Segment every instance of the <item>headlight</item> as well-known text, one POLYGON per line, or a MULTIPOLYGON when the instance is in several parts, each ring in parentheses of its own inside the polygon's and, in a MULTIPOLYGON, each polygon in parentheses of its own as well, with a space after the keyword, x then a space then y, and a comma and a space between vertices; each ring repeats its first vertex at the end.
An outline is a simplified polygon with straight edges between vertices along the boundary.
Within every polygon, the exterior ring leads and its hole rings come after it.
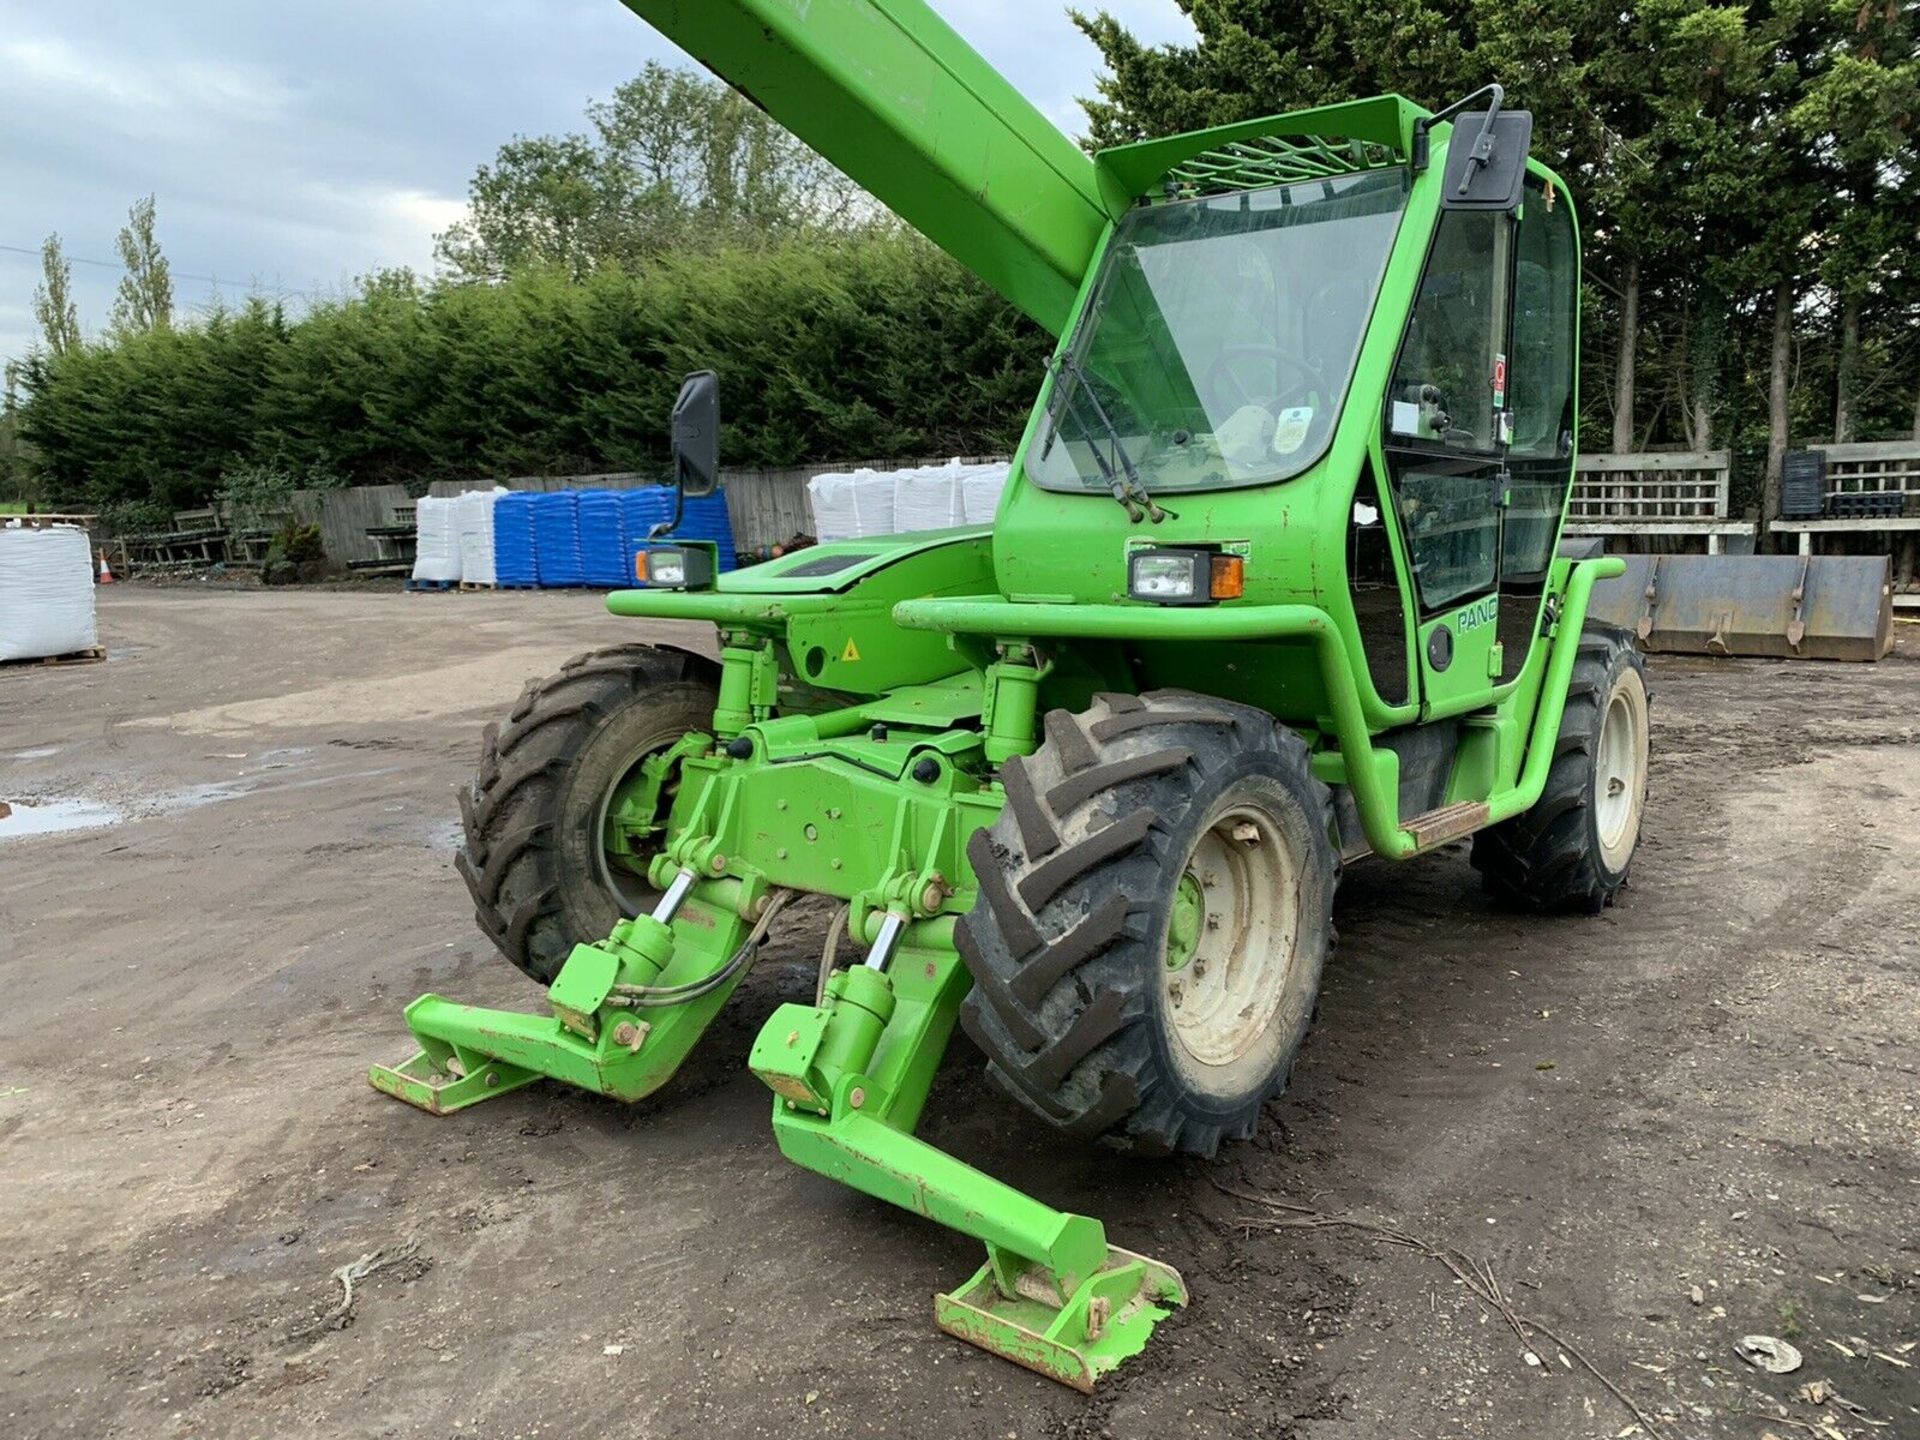
POLYGON ((1238 599, 1244 595, 1244 561, 1242 556, 1207 550, 1155 548, 1134 550, 1129 557, 1128 593, 1133 599, 1171 605, 1196 605, 1224 599, 1238 599))
POLYGON ((634 575, 638 584, 655 588, 698 589, 709 587, 714 580, 714 558, 711 551, 699 546, 649 545, 635 552, 634 575))
POLYGON ((1163 603, 1190 603, 1207 598, 1203 577, 1208 558, 1205 552, 1170 550, 1138 550, 1129 557, 1129 593, 1132 598, 1163 603))
POLYGON ((640 577, 650 584, 669 587, 683 586, 686 579, 685 552, 661 549, 648 552, 643 556, 643 573, 640 577))

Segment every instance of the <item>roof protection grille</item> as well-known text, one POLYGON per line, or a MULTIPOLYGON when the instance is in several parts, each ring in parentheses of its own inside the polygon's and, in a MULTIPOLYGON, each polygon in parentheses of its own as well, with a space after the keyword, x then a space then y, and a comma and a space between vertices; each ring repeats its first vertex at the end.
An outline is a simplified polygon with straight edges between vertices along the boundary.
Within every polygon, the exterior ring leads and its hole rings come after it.
POLYGON ((1359 140, 1310 136, 1258 136, 1226 144, 1182 161, 1167 172, 1164 185, 1170 198, 1193 198, 1349 174, 1401 164, 1406 159, 1395 148, 1359 140))

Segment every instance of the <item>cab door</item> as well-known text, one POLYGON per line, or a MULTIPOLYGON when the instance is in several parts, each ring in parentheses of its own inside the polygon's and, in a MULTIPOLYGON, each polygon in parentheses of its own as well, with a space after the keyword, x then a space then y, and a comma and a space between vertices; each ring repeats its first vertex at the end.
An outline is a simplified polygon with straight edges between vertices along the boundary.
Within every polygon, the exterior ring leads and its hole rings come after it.
POLYGON ((1427 716, 1459 713, 1487 704, 1503 667, 1498 625, 1507 483, 1506 452, 1512 437, 1508 382, 1515 221, 1511 210, 1443 210, 1388 388, 1383 439, 1392 498, 1412 575, 1421 695, 1427 716))

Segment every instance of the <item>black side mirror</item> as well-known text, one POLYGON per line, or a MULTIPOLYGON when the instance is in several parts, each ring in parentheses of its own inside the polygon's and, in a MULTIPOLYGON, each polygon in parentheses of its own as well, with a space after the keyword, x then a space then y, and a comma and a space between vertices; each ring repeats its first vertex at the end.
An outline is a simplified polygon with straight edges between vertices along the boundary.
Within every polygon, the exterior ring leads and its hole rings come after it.
POLYGON ((1428 168, 1431 128, 1442 121, 1453 120, 1453 133, 1446 160, 1441 201, 1442 209, 1475 210, 1511 210, 1520 203, 1532 133, 1531 112, 1503 110, 1505 95, 1501 85, 1491 84, 1415 123, 1411 164, 1416 173, 1428 168), (1482 97, 1489 101, 1485 112, 1462 113, 1482 97))
POLYGON ((1531 112, 1494 110, 1483 113, 1462 113, 1453 120, 1453 138, 1446 157, 1441 204, 1444 209, 1509 211, 1520 203, 1532 133, 1531 112))
POLYGON ((718 446, 719 412, 717 375, 711 371, 699 371, 685 377, 673 408, 671 426, 671 441, 675 482, 684 496, 700 497, 712 493, 718 482, 718 446))

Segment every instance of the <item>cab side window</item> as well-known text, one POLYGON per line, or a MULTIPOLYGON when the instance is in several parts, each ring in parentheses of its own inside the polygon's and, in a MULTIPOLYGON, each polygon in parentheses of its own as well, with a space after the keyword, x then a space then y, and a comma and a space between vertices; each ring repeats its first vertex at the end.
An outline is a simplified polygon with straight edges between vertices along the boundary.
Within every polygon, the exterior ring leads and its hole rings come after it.
POLYGON ((1500 484, 1512 261, 1512 218, 1503 212, 1453 210, 1442 213, 1388 390, 1385 420, 1385 439, 1393 500, 1406 542, 1421 610, 1426 615, 1495 589, 1499 575, 1502 524, 1500 484))
POLYGON ((1578 312, 1578 253, 1572 213, 1563 196, 1531 176, 1527 183, 1516 249, 1512 381, 1513 437, 1510 451, 1511 497, 1503 549, 1504 579, 1519 582, 1542 580, 1551 562, 1566 492, 1572 478, 1575 400, 1574 386, 1578 312))
POLYGON ((1511 222, 1506 214, 1486 211, 1448 211, 1441 218, 1389 391, 1389 436, 1437 442, 1452 450, 1488 453, 1496 448, 1496 384, 1496 369, 1502 365, 1506 345, 1508 262, 1511 222))

